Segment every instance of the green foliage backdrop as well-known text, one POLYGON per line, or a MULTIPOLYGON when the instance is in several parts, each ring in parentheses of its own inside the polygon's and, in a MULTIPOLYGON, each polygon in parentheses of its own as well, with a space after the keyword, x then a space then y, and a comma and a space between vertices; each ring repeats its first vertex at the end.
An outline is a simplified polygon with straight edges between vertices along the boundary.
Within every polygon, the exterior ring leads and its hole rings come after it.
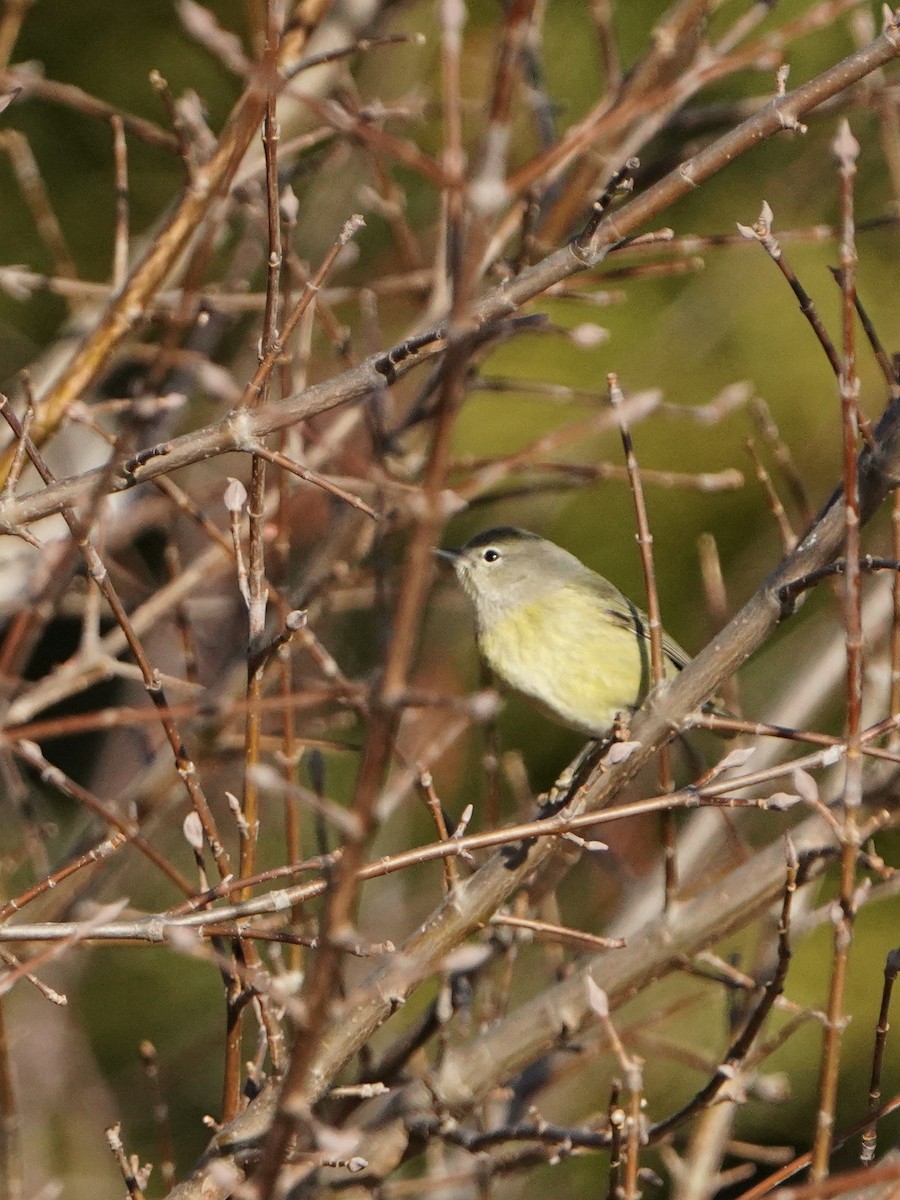
MULTIPOLYGON (((620 433, 607 417, 610 372, 629 398, 654 392, 653 413, 635 422, 664 625, 693 652, 748 598, 783 555, 780 533, 744 442, 752 437, 799 534, 806 521, 747 401, 764 399, 816 512, 842 477, 841 404, 836 378, 789 288, 757 242, 735 236, 768 203, 793 268, 840 347, 842 298, 833 278, 842 212, 833 140, 844 115, 861 147, 855 185, 859 296, 889 353, 897 344, 897 69, 888 65, 803 118, 808 127, 766 139, 662 213, 675 241, 622 250, 522 308, 546 321, 469 354, 435 518, 428 480, 442 404, 426 386, 430 351, 353 426, 354 402, 305 420, 279 447, 378 509, 378 528, 294 475, 264 530, 270 641, 297 607, 338 667, 339 688, 311 643, 293 643, 297 759, 286 769, 288 801, 275 787, 262 797, 257 870, 284 865, 291 783, 301 787, 304 858, 354 839, 307 805, 321 771, 327 800, 354 812, 385 696, 378 690, 421 523, 450 546, 495 523, 527 526, 562 544, 646 605, 620 433), (697 539, 714 535, 726 584, 728 614, 711 617, 701 581, 697 539), (485 464, 499 464, 494 483, 475 486, 485 464), (716 485, 738 470, 741 486, 716 485)), ((637 151, 636 195, 775 96, 777 63, 789 64, 788 91, 877 37, 878 5, 627 3, 469 4, 462 34, 458 112, 468 181, 481 162, 503 33, 523 11, 538 79, 517 59, 503 173, 510 176, 544 154, 537 110, 560 138, 605 98, 614 107, 625 86, 605 73, 600 30, 609 15, 624 79, 637 77, 669 15, 695 7, 697 27, 680 31, 686 61, 653 92, 669 114, 649 136, 592 143, 553 181, 536 172, 534 192, 543 207, 529 238, 519 196, 485 212, 433 177, 448 166, 448 27, 454 4, 371 2, 319 14, 327 38, 394 37, 341 59, 298 103, 283 95, 281 149, 313 130, 328 132, 280 158, 285 270, 294 301, 353 212, 367 221, 324 284, 333 289, 268 398, 274 403, 437 324, 455 287, 464 326, 470 301, 513 273, 516 256, 535 263, 577 234, 608 177, 637 151), (719 78, 711 67, 742 16, 757 54, 719 78), (542 224, 561 195, 576 208, 548 245, 542 224), (711 79, 674 104, 673 89, 702 62, 707 52, 711 79), (447 266, 451 233, 461 240, 463 266, 447 266), (579 194, 572 181, 588 164, 593 187, 579 194), (296 219, 284 218, 287 183, 296 198, 296 219), (425 285, 383 283, 421 272, 425 285), (453 196, 467 215, 453 227, 453 196)), ((0 1196, 38 1195, 56 1179, 66 1197, 109 1196, 123 1187, 101 1131, 117 1119, 140 1162, 161 1160, 152 1089, 137 1053, 144 1039, 155 1044, 180 1181, 186 1179, 222 1112, 222 1077, 263 1052, 253 1011, 227 1058, 223 988, 241 981, 228 931, 215 941, 69 946, 37 973, 69 999, 57 1010, 20 979, 5 998, 6 1062, 19 1107, 4 1153, 23 1175, 0 1196)), ((514 697, 504 699, 496 729, 475 721, 440 743, 454 702, 482 685, 467 604, 442 575, 416 615, 415 654, 404 686, 444 701, 403 715, 378 783, 374 817, 363 821, 365 863, 435 840, 421 785, 398 783, 422 755, 451 823, 473 804, 470 833, 527 818, 580 742, 514 697)), ((182 295, 185 319, 152 307, 96 370, 78 402, 135 401, 167 380, 185 401, 154 442, 214 425, 237 401, 256 368, 266 287, 267 215, 261 142, 256 132, 235 183, 194 242, 193 281, 180 258, 159 288, 182 295), (228 314, 221 337, 195 352, 197 296, 228 314)), ((189 809, 167 746, 148 719, 124 717, 116 736, 7 727, 1 824, 3 898, 17 897, 112 829, 14 752, 21 736, 128 819, 202 891, 181 825, 189 809)), ((187 8, 161 0, 38 0, 26 9, 3 90, 14 91, 33 71, 170 132, 172 117, 148 77, 158 70, 176 100, 196 91, 211 144, 249 83, 186 30, 187 8)), ((189 588, 183 605, 196 642, 200 679, 190 680, 174 601, 146 634, 193 756, 234 860, 240 843, 226 792, 242 799, 256 759, 284 770, 279 708, 269 708, 258 753, 245 740, 246 611, 233 565, 219 565, 189 588)), ((25 86, 1 117, 27 140, 80 282, 109 284, 115 242, 115 183, 112 127, 77 99, 60 103, 25 86)), ((714 1070, 749 1003, 674 971, 613 1016, 627 1047, 645 1060, 644 1091, 651 1123, 688 1102, 714 1070)), ((839 1129, 864 1113, 884 959, 898 940, 896 799, 889 779, 876 802, 888 812, 860 872, 882 889, 855 924, 836 1121, 839 1129)), ((599 937, 642 891, 652 891, 660 860, 656 818, 647 816, 600 829, 611 853, 585 855, 538 916, 599 937)), ((101 326, 110 294, 60 298, 50 284, 0 276, 0 376, 21 412, 26 369, 43 399, 44 365, 64 337, 101 326)), ((4 637, 34 608, 33 648, 4 679, 4 707, 21 702, 72 654, 92 587, 71 558, 68 585, 39 613, 38 552, 7 536, 19 557, 5 558, 4 637)), ((167 583, 165 547, 177 546, 176 576, 213 544, 185 510, 151 508, 145 483, 136 507, 111 509, 93 531, 131 613, 167 583)), ((764 1062, 734 1120, 735 1139, 807 1149, 814 1137, 822 1022, 812 1019, 764 1062)), ((824 587, 739 672, 744 713, 768 721, 843 638, 841 595, 824 587)), ((489 960, 446 1037, 462 1042, 575 970, 586 950, 517 942, 496 931, 469 939, 489 960)), ((112 903, 106 922, 172 909, 182 897, 129 845, 81 885, 80 875, 42 896, 24 920, 83 920, 112 903)), ((601 1127, 620 1063, 593 1029, 535 1065, 548 1079, 534 1094, 538 1112, 557 1125, 601 1127)), ((355 918, 359 945, 403 942, 442 900, 441 866, 430 862, 364 885, 355 918)), ((185 176, 178 155, 126 131, 132 270, 176 207, 185 176)), ((604 1194, 608 1156, 587 1153, 547 1167, 553 1148, 514 1172, 490 1160, 482 1195, 604 1194)), ((61 273, 6 154, 0 155, 0 265, 58 278, 61 273)), ((833 960, 831 924, 810 920, 789 971, 789 1008, 773 1014, 769 1037, 799 1009, 822 1010, 833 960)), ((28 710, 29 720, 67 718, 75 707, 151 708, 136 676, 103 663, 56 707, 54 695, 28 710)), ((226 478, 249 480, 248 454, 200 453, 175 479, 227 537, 226 478)), ((400 1182, 462 1172, 461 1195, 477 1190, 472 1159, 444 1147, 423 1165, 425 1134, 407 1132, 406 1152, 368 1194, 400 1195, 400 1182)), ((336 1082, 353 1083, 445 993, 448 973, 432 967, 397 1019, 376 1032, 336 1082)), ((684 887, 686 897, 790 825, 770 811, 740 822, 684 887)), ((267 5, 217 0, 204 11, 259 62, 267 5)), ((871 626, 864 697, 873 722, 890 715, 890 627, 871 626)), ((684 1131, 644 1156, 643 1195, 689 1196, 673 1155, 691 1155, 684 1131)), ((748 921, 715 947, 763 983, 773 931, 748 921)), ((841 738, 847 709, 841 670, 796 722, 841 738)), ((315 950, 261 945, 262 960, 285 987, 314 976, 315 950)), ((876 420, 891 392, 859 336, 862 409, 876 420)), ((372 956, 363 954, 326 979, 329 1005, 368 979, 372 956)), ((867 529, 864 551, 894 557, 889 503, 867 529)), ((395 1086, 435 1071, 443 1050, 429 1042, 406 1061, 395 1086)), ((106 458, 96 437, 89 452, 61 450, 57 474, 74 476, 106 458)), ((295 910, 293 928, 328 942, 327 903, 295 910)), ((289 1009, 289 1034, 325 1038, 316 1021, 289 1009)), ((648 770, 620 798, 655 795, 658 777, 648 770)), ((483 1130, 495 1119, 486 1100, 460 1118, 483 1130)), ((885 1063, 884 1097, 900 1085, 896 1046, 885 1063)), ((842 893, 829 873, 811 907, 842 893)), ((323 1193, 335 1180, 318 1172, 302 1194, 323 1193)), ((207 149, 197 125, 184 136, 200 158, 207 149)), ((320 1120, 338 1127, 345 1110, 334 1100, 320 1120)), ((28 962, 42 950, 36 942, 8 947, 28 962)), ((702 1194, 739 1194, 737 1175, 702 1194)), ((712 761, 724 751, 699 734, 700 755, 712 761)), ((129 432, 114 463, 142 448, 129 432)), ((146 1193, 167 1193, 157 1167, 146 1193)), ((207 840, 203 851, 209 883, 217 881, 207 840)), ((856 1142, 833 1167, 853 1166, 856 1142)), ((105 604, 97 630, 115 628, 105 604)))

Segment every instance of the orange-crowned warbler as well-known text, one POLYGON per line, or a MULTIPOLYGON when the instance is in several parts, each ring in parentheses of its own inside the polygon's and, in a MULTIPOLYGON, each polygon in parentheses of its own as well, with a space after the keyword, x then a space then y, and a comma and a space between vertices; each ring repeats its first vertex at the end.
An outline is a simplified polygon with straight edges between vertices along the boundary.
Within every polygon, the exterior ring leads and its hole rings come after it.
MULTIPOLYGON (((595 739, 607 734, 619 714, 628 714, 640 704, 652 684, 649 618, 611 583, 559 546, 531 532, 512 527, 499 527, 480 533, 459 549, 438 549, 435 554, 449 562, 474 605, 478 646, 489 667, 507 684, 531 698, 565 724, 595 739)), ((662 636, 666 679, 674 677, 691 659, 676 642, 666 635, 662 636)))

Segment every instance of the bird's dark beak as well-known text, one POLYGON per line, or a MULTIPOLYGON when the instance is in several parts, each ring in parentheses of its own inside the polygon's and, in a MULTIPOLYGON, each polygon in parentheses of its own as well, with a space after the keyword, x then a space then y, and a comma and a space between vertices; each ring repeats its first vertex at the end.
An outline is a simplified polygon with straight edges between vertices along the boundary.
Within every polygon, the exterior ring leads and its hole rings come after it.
POLYGON ((462 555, 462 551, 454 548, 447 549, 435 548, 432 553, 438 558, 449 563, 454 566, 462 555))

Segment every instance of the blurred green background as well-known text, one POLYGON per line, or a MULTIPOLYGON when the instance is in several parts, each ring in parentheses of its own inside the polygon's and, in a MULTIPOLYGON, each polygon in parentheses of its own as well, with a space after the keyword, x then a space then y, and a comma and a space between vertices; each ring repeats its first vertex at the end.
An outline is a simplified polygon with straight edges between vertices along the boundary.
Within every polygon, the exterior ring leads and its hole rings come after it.
MULTIPOLYGON (((615 370, 626 393, 659 387, 670 406, 704 405, 739 380, 768 402, 816 507, 826 499, 840 473, 839 403, 835 380, 789 290, 758 245, 702 250, 702 268, 684 274, 611 282, 625 300, 604 309, 557 298, 532 305, 563 330, 593 321, 609 332, 604 344, 585 350, 557 331, 520 337, 489 356, 484 374, 561 384, 593 393, 590 399, 563 406, 517 392, 473 392, 457 425, 456 453, 483 458, 516 450, 561 424, 586 417, 604 403, 607 373, 615 370)), ((62 1071, 56 1142, 26 1150, 60 1172, 70 1197, 117 1185, 102 1139, 102 1124, 121 1116, 130 1148, 145 1159, 157 1156, 137 1048, 146 1037, 158 1045, 164 1086, 172 1104, 182 1172, 206 1143, 201 1116, 217 1111, 221 1064, 222 989, 215 968, 160 949, 82 950, 58 968, 57 985, 69 994, 71 1016, 54 1012, 32 1025, 35 1000, 13 996, 12 1017, 27 1042, 60 1020, 84 1029, 83 1061, 62 1071)), ((780 557, 779 540, 742 443, 757 431, 742 407, 718 424, 704 425, 666 411, 635 427, 634 440, 642 467, 675 471, 716 471, 736 466, 746 474, 742 490, 717 493, 646 488, 662 608, 666 627, 689 651, 699 649, 711 628, 699 581, 697 538, 709 530, 719 545, 731 606, 738 606, 780 557)), ((159 69, 175 95, 196 89, 216 131, 239 91, 233 77, 185 36, 167 0, 125 4, 104 0, 39 0, 28 13, 14 60, 39 62, 46 74, 165 125, 166 119, 147 73, 159 69)), ((776 232, 834 223, 838 215, 836 170, 830 149, 838 117, 812 118, 808 132, 769 140, 680 203, 664 218, 678 236, 732 234, 737 221, 752 225, 765 199, 774 209, 776 232)), ((9 108, 2 119, 27 135, 82 279, 109 279, 114 195, 110 128, 60 106, 32 98, 9 108)), ((567 493, 540 494, 478 505, 451 522, 446 544, 459 544, 479 529, 506 522, 530 527, 560 542, 642 602, 643 586, 628 485, 605 481, 567 493)), ((353 67, 363 100, 398 101, 416 89, 431 101, 404 133, 434 152, 440 145, 435 11, 431 3, 391 4, 388 27, 430 34, 427 44, 378 50, 353 67)), ((884 956, 898 937, 896 903, 866 909, 857 931, 838 1124, 861 1112, 884 956)), ((544 59, 560 130, 583 114, 597 97, 598 62, 584 3, 547 5, 544 59)), ((297 249, 314 258, 359 205, 365 167, 352 151, 344 162, 294 182, 302 206, 297 249)), ((811 1129, 808 1077, 818 1063, 817 1029, 810 1024, 770 1064, 790 1072, 795 1097, 779 1109, 748 1105, 737 1126, 741 1137, 804 1145, 811 1129)), ((741 674, 746 712, 763 719, 778 683, 805 660, 814 630, 836 620, 834 598, 820 594, 741 674)), ((439 580, 425 624, 420 671, 453 670, 459 687, 478 682, 469 611, 449 583, 439 580)), ((63 301, 40 294, 24 301, 0 293, 0 378, 8 383, 48 345, 66 317, 63 301)), ((888 225, 859 235, 859 293, 889 350, 898 345, 897 226, 888 225)), ((578 741, 513 699, 500 718, 500 742, 523 751, 530 778, 545 787, 578 741)), ((181 187, 181 169, 172 156, 129 138, 132 234, 139 236, 164 214, 181 187)), ((483 97, 493 64, 499 4, 471 4, 464 61, 466 131, 473 160, 483 122, 483 97)), ((51 269, 5 157, 0 155, 0 263, 51 269)), ((874 111, 860 107, 850 117, 862 149, 857 184, 858 221, 896 211, 874 111)), ((838 260, 834 240, 788 242, 789 257, 835 337, 839 335, 839 295, 827 268, 838 260)), ((601 931, 616 888, 584 863, 562 889, 562 914, 580 928, 601 931)), ((830 967, 829 932, 821 929, 798 950, 787 988, 797 1003, 822 1006, 830 967)), ((799 83, 854 49, 846 22, 791 45, 791 84, 799 83)), ((626 66, 640 54, 663 6, 649 0, 617 4, 614 15, 626 66)), ((671 1109, 688 1098, 704 1078, 663 1056, 648 1063, 648 1087, 671 1109)), ((382 219, 369 213, 354 274, 358 281, 391 271, 393 251, 382 219)), ((390 904, 402 897, 409 928, 425 915, 439 894, 436 868, 393 883, 390 904)), ((403 171, 412 222, 426 249, 433 245, 437 198, 419 179, 403 171)), ((701 93, 703 105, 772 93, 771 73, 749 71, 701 93)), ((539 1195, 544 1184, 579 1193, 601 1168, 589 1159, 528 1180, 522 1195, 539 1195)), ((710 1013, 694 1003, 665 1032, 710 1053, 710 1013)), ((572 463, 622 462, 618 434, 582 439, 568 451, 572 463)), ((437 777, 454 813, 479 796, 458 759, 437 777)), ((861 354, 864 408, 875 419, 884 405, 885 389, 870 355, 861 354)), ((417 314, 409 303, 380 311, 386 338, 400 337, 417 314)), ((207 6, 228 29, 244 34, 244 5, 220 0, 207 6)), ((887 516, 883 513, 864 536, 867 550, 889 553, 887 516)), ((643 164, 649 173, 682 143, 667 134, 655 141, 643 164)), ((654 990, 641 1004, 663 1009, 684 985, 678 979, 654 990)), ((331 765, 329 783, 337 795, 353 770, 346 758, 331 765)), ((366 923, 377 930, 380 885, 366 889, 366 923)), ((769 24, 810 10, 805 0, 777 5, 769 24)), ((339 312, 363 344, 355 305, 339 312)), ((824 727, 841 730, 841 706, 836 697, 824 727)), ((406 816, 410 836, 429 837, 423 819, 406 816)), ((900 1085, 896 1053, 884 1093, 900 1085)), ((896 836, 878 844, 882 854, 897 856, 896 836)), ((597 1078, 595 1107, 604 1106, 606 1079, 597 1078)), ((715 1046, 723 1050, 728 1039, 723 1012, 715 1046)), ((608 287, 603 267, 589 281, 598 291, 608 287)), ((570 1106, 573 1121, 586 1109, 581 1093, 570 1106)), ((338 369, 323 349, 318 372, 338 369)), ((480 749, 473 744, 463 757, 474 764, 480 749)), ((523 117, 523 155, 531 150, 523 117)), ((608 271, 632 259, 613 256, 608 271)))

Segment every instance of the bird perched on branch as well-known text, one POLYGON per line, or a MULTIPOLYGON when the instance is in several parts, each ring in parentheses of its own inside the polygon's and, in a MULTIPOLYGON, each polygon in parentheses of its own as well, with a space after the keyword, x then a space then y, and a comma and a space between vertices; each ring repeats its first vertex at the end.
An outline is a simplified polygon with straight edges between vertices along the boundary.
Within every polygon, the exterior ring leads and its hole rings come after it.
MULTIPOLYGON (((611 583, 560 546, 533 533, 514 527, 498 527, 480 533, 459 549, 439 549, 435 553, 450 564, 474 606, 478 647, 489 666, 504 682, 533 700, 564 724, 595 739, 606 735, 620 716, 627 716, 642 702, 652 684, 649 618, 611 583)), ((673 678, 691 659, 669 635, 663 633, 665 679, 673 678)))

